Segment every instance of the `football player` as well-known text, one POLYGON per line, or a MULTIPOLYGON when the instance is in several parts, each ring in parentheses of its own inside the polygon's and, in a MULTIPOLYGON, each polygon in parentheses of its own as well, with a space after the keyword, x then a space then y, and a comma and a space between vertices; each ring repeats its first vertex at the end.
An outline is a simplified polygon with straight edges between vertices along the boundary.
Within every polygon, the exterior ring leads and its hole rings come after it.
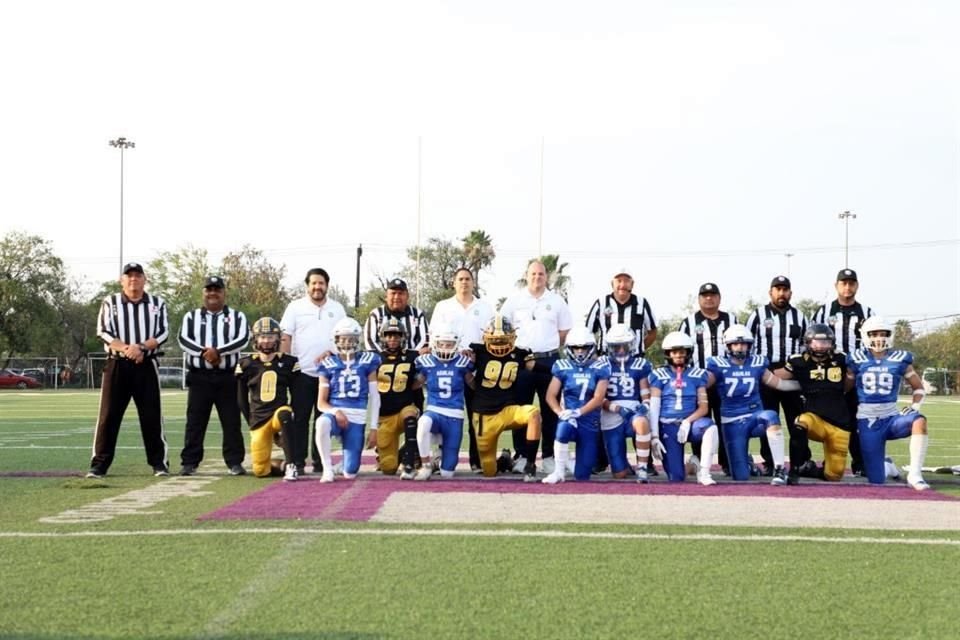
POLYGON ((593 333, 584 326, 572 328, 566 338, 566 358, 558 359, 552 366, 552 378, 547 391, 547 403, 558 416, 558 425, 554 445, 555 469, 541 481, 546 484, 556 484, 564 481, 570 454, 568 445, 572 441, 576 442, 577 452, 574 470, 574 479, 582 481, 588 480, 597 458, 598 433, 600 428, 600 411, 605 399, 610 375, 610 365, 605 357, 596 358, 596 341, 593 333))
POLYGON ((907 477, 908 485, 919 491, 928 490, 929 486, 922 477, 922 468, 928 444, 927 420, 919 411, 925 395, 921 379, 912 366, 913 353, 894 349, 894 326, 879 316, 871 316, 861 326, 862 347, 854 351, 849 359, 847 376, 856 386, 859 404, 857 413, 859 437, 865 471, 870 483, 883 484, 887 476, 885 464, 885 441, 909 437, 910 466, 907 477), (896 403, 901 380, 906 380, 912 388, 912 403, 898 413, 896 403))
POLYGON ((398 465, 402 463, 401 479, 413 480, 417 461, 417 420, 419 412, 416 406, 416 391, 421 385, 416 376, 416 360, 419 355, 417 351, 405 349, 406 333, 404 323, 392 316, 384 318, 379 330, 379 341, 381 362, 378 371, 378 389, 381 400, 378 428, 370 433, 368 447, 376 446, 381 470, 385 475, 396 475, 398 465), (404 445, 401 453, 399 446, 401 433, 404 437, 404 445))
POLYGON ((651 393, 649 418, 651 433, 651 447, 655 458, 662 458, 665 472, 670 482, 681 482, 685 480, 684 444, 688 441, 701 443, 702 463, 695 461, 697 479, 700 484, 707 486, 716 484, 710 473, 710 466, 718 447, 718 434, 716 426, 708 416, 707 371, 692 365, 693 341, 689 335, 677 331, 667 334, 662 343, 662 349, 666 357, 665 365, 653 370, 649 378, 651 393))
POLYGON ((463 431, 465 396, 465 389, 473 379, 473 364, 470 359, 458 352, 459 336, 448 325, 436 324, 431 329, 431 353, 419 356, 416 361, 417 374, 426 392, 426 408, 418 422, 416 438, 422 465, 415 478, 420 481, 429 480, 434 470, 432 447, 433 436, 440 436, 441 450, 439 469, 441 478, 452 478, 458 461, 463 431))
POLYGON ((283 476, 285 481, 297 481, 298 475, 292 452, 293 436, 293 413, 288 397, 296 378, 301 375, 298 359, 288 354, 279 353, 281 330, 279 323, 274 318, 264 317, 255 322, 252 329, 252 345, 255 353, 240 360, 234 370, 238 381, 238 400, 241 412, 249 425, 251 433, 251 452, 254 476, 265 477, 280 473, 271 466, 271 453, 275 439, 279 439, 285 458, 283 476))
POLYGON ((653 367, 644 357, 634 355, 635 332, 625 324, 615 324, 606 332, 605 340, 611 372, 600 420, 600 426, 613 477, 624 478, 629 473, 630 467, 627 457, 627 440, 633 441, 637 459, 637 481, 643 483, 648 481, 647 464, 649 460, 651 437, 648 416, 650 390, 648 377, 653 367))
POLYGON ((523 482, 537 482, 535 460, 540 437, 541 419, 539 408, 531 404, 519 404, 516 395, 516 381, 521 367, 532 369, 531 352, 516 347, 516 334, 510 321, 498 312, 483 332, 482 343, 470 344, 475 366, 473 426, 477 435, 477 442, 483 475, 487 477, 495 476, 498 469, 496 453, 499 436, 504 431, 524 428, 526 439, 522 446, 526 449, 522 454, 526 460, 523 472, 523 482))
POLYGON ((340 436, 343 447, 343 467, 342 474, 345 479, 354 479, 359 470, 362 450, 364 446, 364 425, 369 414, 369 427, 372 432, 377 429, 380 410, 380 396, 378 390, 378 370, 381 363, 380 354, 368 351, 358 351, 361 337, 361 327, 353 318, 345 318, 337 322, 333 329, 333 339, 337 353, 329 356, 318 364, 319 384, 318 407, 323 414, 317 419, 316 439, 323 466, 321 482, 333 482, 334 474, 331 459, 331 436, 340 436))
MULTIPOLYGON (((798 381, 802 393, 803 411, 795 421, 796 426, 805 430, 809 439, 823 444, 824 454, 824 465, 817 472, 819 478, 830 481, 839 481, 844 475, 852 428, 845 396, 847 365, 846 355, 835 349, 835 334, 828 324, 816 323, 809 326, 804 337, 806 349, 804 353, 791 356, 784 367, 773 372, 778 378, 798 381)), ((795 482, 797 477, 791 464, 791 483, 795 482)))
POLYGON ((786 485, 788 480, 785 468, 784 435, 777 411, 763 409, 760 393, 760 384, 784 391, 799 390, 801 386, 795 382, 782 380, 769 371, 767 358, 761 355, 751 355, 754 339, 751 333, 743 325, 732 325, 723 332, 723 340, 726 350, 726 356, 716 356, 707 358, 708 386, 717 385, 721 403, 720 407, 721 423, 731 478, 736 481, 744 481, 750 479, 752 466, 748 450, 750 438, 759 438, 766 433, 774 465, 774 470, 771 485, 786 485))

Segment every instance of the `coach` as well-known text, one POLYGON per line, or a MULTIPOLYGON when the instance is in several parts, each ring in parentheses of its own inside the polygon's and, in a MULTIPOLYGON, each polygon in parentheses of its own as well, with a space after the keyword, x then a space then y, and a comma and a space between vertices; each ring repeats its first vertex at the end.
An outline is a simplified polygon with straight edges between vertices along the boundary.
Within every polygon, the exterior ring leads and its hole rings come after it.
POLYGON ((114 460, 117 441, 124 414, 132 397, 137 407, 147 460, 157 477, 168 476, 167 445, 164 435, 161 411, 160 389, 156 359, 158 348, 167 340, 169 330, 166 304, 161 298, 145 292, 146 278, 143 268, 139 263, 131 262, 123 267, 120 282, 122 292, 105 297, 98 318, 98 336, 103 340, 107 358, 102 379, 99 414, 96 426, 93 451, 88 478, 103 478, 114 460))
POLYGON ((204 441, 212 408, 216 406, 223 433, 222 456, 230 474, 236 476, 246 474, 242 464, 245 453, 235 379, 233 375, 241 351, 247 345, 249 334, 247 319, 241 311, 226 306, 225 282, 218 276, 209 276, 203 286, 203 306, 184 315, 178 342, 188 358, 187 384, 188 388, 184 445, 181 455, 181 476, 193 476, 204 456, 204 441))

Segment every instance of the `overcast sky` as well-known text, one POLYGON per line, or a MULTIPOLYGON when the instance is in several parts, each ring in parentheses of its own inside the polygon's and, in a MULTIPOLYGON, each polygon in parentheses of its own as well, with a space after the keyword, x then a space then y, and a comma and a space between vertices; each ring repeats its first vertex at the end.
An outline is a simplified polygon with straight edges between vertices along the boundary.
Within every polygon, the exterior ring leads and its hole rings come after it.
POLYGON ((335 283, 352 293, 356 245, 364 243, 362 282, 393 274, 420 235, 455 239, 478 227, 492 235, 499 258, 480 281, 490 298, 505 296, 540 247, 570 263, 572 310, 581 316, 622 266, 630 268, 658 316, 678 314, 703 281, 718 282, 728 309, 765 296, 771 277, 789 270, 796 298, 829 299, 837 270, 844 266, 844 209, 857 215, 849 223, 850 265, 861 274, 861 300, 888 316, 914 319, 960 313, 960 10, 956 2, 510 2, 26 2, 5 4, 0 29, 4 114, 0 124, 0 233, 22 230, 48 237, 73 274, 93 283, 116 277, 119 265, 119 153, 107 140, 125 135, 138 145, 125 154, 125 259, 146 260, 189 243, 208 250, 213 261, 249 242, 287 266, 291 285, 314 264, 328 268, 335 283))

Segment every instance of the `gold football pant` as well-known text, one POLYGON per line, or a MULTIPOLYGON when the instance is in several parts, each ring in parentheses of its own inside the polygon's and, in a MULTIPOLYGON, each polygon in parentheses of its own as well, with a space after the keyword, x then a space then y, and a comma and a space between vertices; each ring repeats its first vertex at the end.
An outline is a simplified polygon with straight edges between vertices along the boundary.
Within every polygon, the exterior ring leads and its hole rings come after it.
MULTIPOLYGON (((506 430, 526 428, 530 420, 539 413, 539 409, 533 405, 509 405, 496 414, 482 414, 474 413, 472 422, 476 435, 477 447, 484 476, 493 477, 497 472, 497 466, 496 461, 498 440, 501 433, 506 430)), ((528 440, 534 436, 538 439, 540 434, 528 434, 528 440)))
POLYGON ((820 416, 806 411, 797 417, 796 425, 806 430, 809 439, 822 443, 824 450, 824 476, 826 480, 837 481, 842 478, 845 470, 850 438, 850 433, 824 420, 820 416))
MULTIPOLYGON (((399 413, 388 416, 381 416, 378 423, 377 438, 377 450, 381 471, 387 475, 395 474, 399 465, 399 445, 400 437, 404 432, 404 422, 408 419, 416 420, 418 416, 418 411, 415 405, 411 404, 401 409, 399 413)), ((404 446, 417 447, 415 438, 409 443, 405 442, 404 446)))
MULTIPOLYGON (((271 462, 274 439, 274 435, 281 432, 284 420, 290 420, 293 414, 290 406, 285 405, 278 408, 269 420, 251 431, 251 453, 253 472, 256 477, 267 477, 271 475, 271 462)), ((285 462, 292 462, 290 459, 285 462)))

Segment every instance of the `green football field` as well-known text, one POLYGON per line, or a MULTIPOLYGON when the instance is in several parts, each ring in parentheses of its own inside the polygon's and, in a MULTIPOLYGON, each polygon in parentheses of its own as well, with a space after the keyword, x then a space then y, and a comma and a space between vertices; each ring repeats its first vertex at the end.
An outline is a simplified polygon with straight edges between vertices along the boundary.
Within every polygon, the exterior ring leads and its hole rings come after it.
MULTIPOLYGON (((634 483, 569 483, 549 492, 508 480, 480 481, 465 471, 455 490, 442 490, 443 482, 409 483, 360 475, 363 482, 320 485, 314 476, 292 486, 273 480, 227 476, 219 454, 219 426, 211 426, 202 473, 190 479, 153 479, 146 464, 133 408, 122 430, 116 462, 105 481, 85 481, 97 404, 95 392, 0 392, 0 565, 4 577, 0 611, 0 638, 583 638, 606 637, 721 638, 784 637, 823 638, 955 638, 960 632, 954 584, 960 560, 960 476, 928 473, 934 496, 917 496, 901 484, 873 489, 851 479, 845 488, 818 483, 803 487, 736 486, 725 481, 708 490, 689 485, 674 493, 660 480, 640 490, 634 483), (300 500, 295 509, 281 509, 286 499, 300 500)), ((924 405, 931 433, 927 467, 960 465, 960 401, 931 397, 924 405)), ((185 393, 168 391, 163 398, 172 469, 177 471, 183 436, 185 393)), ((907 463, 906 440, 890 443, 889 452, 899 464, 907 463)))

